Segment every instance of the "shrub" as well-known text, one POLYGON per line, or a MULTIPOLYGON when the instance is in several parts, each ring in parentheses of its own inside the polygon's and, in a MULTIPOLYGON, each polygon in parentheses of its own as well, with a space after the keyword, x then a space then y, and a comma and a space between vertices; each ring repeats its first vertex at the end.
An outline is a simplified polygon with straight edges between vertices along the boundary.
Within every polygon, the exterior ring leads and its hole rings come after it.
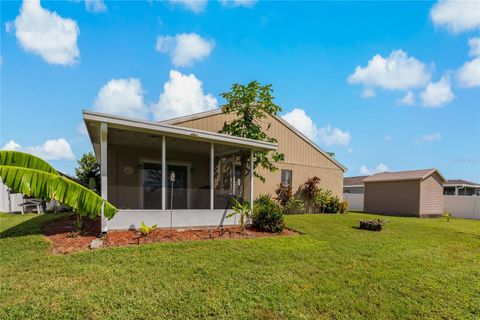
POLYGON ((281 207, 270 198, 271 197, 261 196, 255 200, 254 205, 254 210, 253 214, 252 221, 253 226, 260 230, 277 233, 282 231, 284 227, 284 220, 283 213, 281 207))
POLYGON ((340 204, 340 208, 339 212, 342 213, 346 213, 348 210, 349 206, 347 201, 342 201, 340 204))
POLYGON ((227 219, 233 216, 238 214, 240 217, 240 226, 242 233, 245 229, 245 226, 247 221, 251 216, 250 203, 247 201, 242 202, 244 203, 240 203, 237 199, 232 197, 231 199, 233 212, 231 214, 227 215, 227 219))
POLYGON ((284 185, 280 183, 276 189, 275 191, 277 195, 276 199, 282 207, 285 207, 290 201, 292 197, 292 187, 289 185, 284 185))
POLYGON ((345 212, 348 207, 348 203, 342 204, 338 196, 333 196, 331 190, 319 189, 318 190, 315 196, 314 203, 317 210, 322 213, 332 213, 345 212))
POLYGON ((315 176, 314 177, 308 178, 302 187, 302 193, 305 198, 307 207, 310 213, 314 206, 314 201, 317 193, 319 189, 318 190, 318 185, 321 179, 319 177, 315 176))
POLYGON ((264 205, 268 205, 269 203, 273 201, 271 195, 269 194, 261 194, 263 195, 259 195, 254 201, 254 208, 258 206, 264 205))
POLYGON ((298 214, 303 213, 304 209, 304 204, 302 200, 295 197, 292 197, 288 203, 283 207, 283 210, 284 214, 298 214))
POLYGON ((146 237, 147 236, 154 230, 157 228, 157 224, 151 225, 153 226, 147 226, 142 220, 141 224, 140 229, 141 234, 146 237))

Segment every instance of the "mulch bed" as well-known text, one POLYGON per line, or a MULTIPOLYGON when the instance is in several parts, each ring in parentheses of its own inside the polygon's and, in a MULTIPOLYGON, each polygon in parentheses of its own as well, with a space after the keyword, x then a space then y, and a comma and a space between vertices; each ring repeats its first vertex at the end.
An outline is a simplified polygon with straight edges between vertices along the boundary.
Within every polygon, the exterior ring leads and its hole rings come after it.
MULTIPOLYGON (((207 228, 165 229, 155 229, 147 236, 143 236, 137 231, 128 230, 122 231, 109 231, 107 235, 102 238, 103 242, 103 247, 110 247, 134 245, 138 245, 147 243, 189 241, 200 240, 227 239, 260 238, 264 237, 297 235, 298 233, 289 229, 285 229, 280 233, 270 233, 248 228, 242 232, 240 227, 226 227, 222 228, 207 228)), ((75 233, 73 226, 75 216, 70 216, 66 219, 52 221, 44 226, 44 233, 52 243, 50 251, 54 253, 68 254, 74 252, 83 251, 89 249, 89 245, 100 233, 100 221, 85 219, 81 234, 75 233)))

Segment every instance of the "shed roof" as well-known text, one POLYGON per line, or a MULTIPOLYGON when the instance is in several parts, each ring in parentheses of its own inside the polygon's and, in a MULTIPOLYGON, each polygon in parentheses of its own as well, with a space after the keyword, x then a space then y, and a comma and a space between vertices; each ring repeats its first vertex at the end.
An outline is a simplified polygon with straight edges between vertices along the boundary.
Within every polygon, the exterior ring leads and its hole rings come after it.
POLYGON ((480 187, 480 184, 473 182, 461 179, 448 179, 445 185, 452 186, 467 186, 476 187, 480 187))
POLYGON ((353 186, 363 186, 363 180, 369 176, 365 175, 363 176, 358 176, 348 177, 344 177, 344 187, 353 186))
POLYGON ((365 183, 370 182, 376 182, 397 181, 420 180, 423 180, 435 173, 439 175, 444 182, 446 182, 446 180, 440 172, 436 169, 423 169, 419 170, 415 170, 392 172, 385 172, 374 174, 368 177, 363 180, 365 183))

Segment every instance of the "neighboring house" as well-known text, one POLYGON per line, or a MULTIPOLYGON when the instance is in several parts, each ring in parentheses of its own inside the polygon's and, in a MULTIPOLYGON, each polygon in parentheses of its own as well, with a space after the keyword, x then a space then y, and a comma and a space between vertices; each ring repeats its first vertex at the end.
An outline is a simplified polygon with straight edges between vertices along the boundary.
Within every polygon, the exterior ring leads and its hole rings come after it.
MULTIPOLYGON (((344 167, 280 117, 269 117, 263 122, 268 134, 278 140, 277 144, 227 135, 218 133, 225 122, 233 120, 234 116, 222 114, 220 109, 161 122, 145 121, 110 115, 84 111, 83 116, 102 174, 102 195, 121 210, 108 224, 109 229, 137 228, 142 221, 148 224, 157 224, 161 227, 214 226, 234 224, 239 220, 236 216, 227 218, 231 196, 242 196, 239 186, 239 152, 252 156, 257 152, 266 152, 276 150, 285 154, 285 161, 277 164, 279 170, 272 173, 260 168, 259 173, 266 178, 265 184, 251 174, 245 185, 244 198, 250 201, 262 194, 273 194, 279 183, 290 184, 296 192, 308 177, 317 176, 321 178, 320 187, 332 190, 334 195, 342 196, 344 167), (175 175, 175 182, 170 181, 172 171, 175 175)), ((107 229, 105 220, 101 229, 107 229)))
POLYGON ((447 181, 437 169, 426 169, 424 170, 417 170, 407 171, 378 173, 368 177, 363 180, 365 188, 364 199, 364 211, 370 213, 407 216, 428 217, 441 216, 443 213, 443 184, 447 181))
POLYGON ((2 183, 1 178, 0 180, 0 212, 21 212, 22 208, 21 208, 20 204, 23 203, 23 195, 19 193, 15 193, 10 190, 6 185, 2 183))
POLYGON ((343 193, 350 194, 363 194, 364 192, 364 185, 363 180, 369 176, 365 175, 363 176, 345 177, 343 181, 343 193))
POLYGON ((448 180, 444 186, 444 195, 470 196, 480 196, 480 184, 460 179, 455 179, 453 180, 448 180))

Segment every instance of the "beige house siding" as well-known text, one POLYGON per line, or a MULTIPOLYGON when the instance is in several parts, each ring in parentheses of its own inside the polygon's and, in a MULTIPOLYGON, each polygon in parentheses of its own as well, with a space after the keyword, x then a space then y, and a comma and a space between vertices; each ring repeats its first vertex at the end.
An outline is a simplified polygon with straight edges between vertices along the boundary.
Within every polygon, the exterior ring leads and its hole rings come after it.
POLYGON ((420 181, 391 181, 387 182, 365 182, 364 208, 365 212, 372 213, 386 214, 406 216, 418 216, 420 207, 420 181))
MULTIPOLYGON (((269 136, 276 138, 278 142, 278 151, 285 154, 285 161, 276 165, 280 169, 292 170, 292 178, 293 190, 297 191, 307 178, 317 176, 321 178, 320 187, 332 190, 332 193, 340 197, 343 195, 343 170, 334 162, 314 147, 307 141, 275 117, 268 117, 264 122, 263 126, 267 131, 269 136)), ((235 116, 218 113, 195 119, 189 119, 179 122, 170 122, 173 124, 191 128, 217 132, 222 128, 225 122, 229 122, 233 120, 235 116)), ((262 194, 269 194, 274 195, 275 187, 281 182, 281 170, 272 173, 261 169, 260 173, 266 178, 266 182, 263 183, 256 179, 255 190, 255 196, 262 194)))
POLYGON ((435 173, 426 178, 421 184, 421 190, 420 213, 422 215, 441 215, 443 212, 443 182, 439 175, 435 173))

